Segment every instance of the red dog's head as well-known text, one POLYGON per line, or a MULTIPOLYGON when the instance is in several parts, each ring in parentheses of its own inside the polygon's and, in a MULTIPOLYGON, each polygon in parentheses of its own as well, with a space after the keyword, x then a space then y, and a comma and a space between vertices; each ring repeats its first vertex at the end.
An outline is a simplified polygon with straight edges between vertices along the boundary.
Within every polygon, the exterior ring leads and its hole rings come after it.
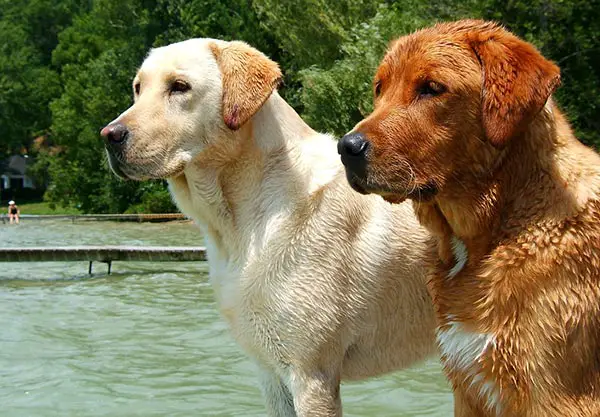
POLYGON ((376 74, 374 81, 375 108, 372 114, 356 126, 354 130, 341 139, 338 146, 350 182, 357 191, 378 193, 391 201, 400 201, 408 197, 422 202, 451 189, 447 186, 490 174, 513 137, 523 131, 544 106, 560 79, 558 67, 541 56, 535 48, 494 23, 481 21, 466 20, 438 25, 401 38, 392 43, 376 74))

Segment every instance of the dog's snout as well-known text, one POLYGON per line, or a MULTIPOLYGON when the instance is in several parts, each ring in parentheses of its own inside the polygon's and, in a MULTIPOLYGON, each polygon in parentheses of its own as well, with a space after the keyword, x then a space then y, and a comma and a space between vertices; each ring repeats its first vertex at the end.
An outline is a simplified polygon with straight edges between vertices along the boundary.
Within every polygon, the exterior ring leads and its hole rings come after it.
POLYGON ((343 156, 358 157, 363 157, 369 147, 369 143, 363 134, 359 133, 351 133, 344 136, 338 143, 338 153, 343 156))
POLYGON ((116 123, 114 124, 110 124, 101 130, 101 136, 103 136, 108 146, 109 145, 121 145, 125 143, 129 135, 129 132, 126 126, 120 123, 116 123))

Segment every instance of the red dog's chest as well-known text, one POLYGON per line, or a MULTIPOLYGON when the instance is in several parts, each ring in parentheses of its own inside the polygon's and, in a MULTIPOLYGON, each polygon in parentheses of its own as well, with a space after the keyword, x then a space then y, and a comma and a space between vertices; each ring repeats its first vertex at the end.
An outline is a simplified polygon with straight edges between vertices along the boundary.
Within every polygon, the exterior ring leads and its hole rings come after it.
POLYGON ((492 291, 490 283, 478 275, 478 265, 469 265, 469 253, 463 242, 453 236, 450 242, 454 262, 447 264, 439 262, 428 284, 436 310, 438 321, 437 339, 445 371, 455 387, 464 393, 466 398, 470 398, 471 407, 479 409, 483 415, 502 416, 507 414, 507 398, 517 387, 507 388, 497 377, 496 369, 511 369, 510 359, 501 355, 499 349, 503 347, 504 334, 499 334, 492 326, 494 310, 493 301, 490 295, 492 291))

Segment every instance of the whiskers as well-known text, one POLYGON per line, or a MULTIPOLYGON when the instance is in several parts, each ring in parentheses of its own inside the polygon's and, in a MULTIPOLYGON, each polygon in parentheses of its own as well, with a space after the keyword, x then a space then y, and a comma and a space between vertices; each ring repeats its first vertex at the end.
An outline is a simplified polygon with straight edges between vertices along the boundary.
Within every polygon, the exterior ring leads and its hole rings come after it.
POLYGON ((392 164, 393 168, 393 172, 383 172, 380 170, 374 170, 369 173, 367 181, 368 188, 380 193, 384 193, 395 194, 399 196, 405 197, 413 193, 420 193, 416 174, 412 166, 403 158, 395 158, 392 164))
POLYGON ((420 200, 420 190, 417 183, 416 179, 416 175, 414 170, 413 168, 407 161, 403 160, 403 166, 405 166, 406 167, 409 174, 408 176, 408 180, 407 195, 411 195, 416 190, 418 194, 420 200))

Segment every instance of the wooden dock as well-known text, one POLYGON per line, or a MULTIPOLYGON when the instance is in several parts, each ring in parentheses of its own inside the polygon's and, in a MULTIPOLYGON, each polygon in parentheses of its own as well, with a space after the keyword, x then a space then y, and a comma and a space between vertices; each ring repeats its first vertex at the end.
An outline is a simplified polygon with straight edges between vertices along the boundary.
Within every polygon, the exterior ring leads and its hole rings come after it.
POLYGON ((197 262, 206 260, 206 249, 202 247, 165 247, 151 246, 147 247, 131 246, 67 246, 63 247, 24 247, 0 248, 0 262, 62 262, 89 261, 89 273, 91 274, 93 261, 108 263, 108 272, 110 273, 112 261, 174 262, 197 262))
MULTIPOLYGON (((22 214, 20 217, 21 221, 30 220, 71 220, 72 222, 81 221, 111 221, 156 222, 160 222, 178 220, 184 220, 188 218, 182 213, 164 213, 162 214, 93 214, 71 215, 34 215, 22 214)), ((2 222, 8 222, 8 216, 4 214, 1 217, 2 222)))

